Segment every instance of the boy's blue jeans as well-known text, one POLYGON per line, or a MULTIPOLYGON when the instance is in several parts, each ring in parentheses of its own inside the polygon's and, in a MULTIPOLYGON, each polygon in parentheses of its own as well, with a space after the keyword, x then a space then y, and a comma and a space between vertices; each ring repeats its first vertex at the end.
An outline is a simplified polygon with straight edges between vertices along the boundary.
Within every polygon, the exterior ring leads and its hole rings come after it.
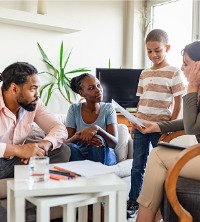
POLYGON ((105 145, 101 147, 97 147, 89 145, 85 145, 82 141, 80 141, 76 143, 67 143, 71 150, 71 154, 70 161, 78 161, 87 159, 96 162, 101 162, 101 163, 109 166, 114 165, 117 163, 117 159, 114 149, 110 148, 106 146, 106 143, 104 143, 105 145))
POLYGON ((134 149, 133 156, 133 160, 131 172, 131 188, 129 194, 129 200, 136 201, 138 197, 141 190, 147 160, 149 154, 150 142, 154 148, 155 146, 156 148, 159 139, 161 135, 161 133, 153 133, 143 134, 139 131, 136 129, 134 129, 134 136, 133 145, 134 149))

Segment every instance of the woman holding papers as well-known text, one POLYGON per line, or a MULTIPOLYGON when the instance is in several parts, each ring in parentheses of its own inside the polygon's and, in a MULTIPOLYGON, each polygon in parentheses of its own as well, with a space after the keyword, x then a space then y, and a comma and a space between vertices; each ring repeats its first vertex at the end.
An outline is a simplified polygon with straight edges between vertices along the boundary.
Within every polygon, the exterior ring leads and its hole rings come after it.
POLYGON ((71 150, 71 154, 70 161, 75 161, 88 159, 96 162, 100 162, 106 165, 113 165, 117 163, 116 153, 115 155, 114 149, 118 141, 117 121, 115 109, 113 107, 111 103, 105 103, 101 102, 103 97, 103 90, 101 85, 98 79, 92 75, 87 73, 82 74, 82 75, 72 78, 70 85, 71 89, 75 92, 79 94, 85 99, 85 102, 71 105, 68 112, 67 116, 67 120, 66 124, 68 132, 68 138, 67 142, 71 150))
MULTIPOLYGON (((138 126, 134 126, 144 134, 154 132, 171 132, 184 129, 187 134, 198 135, 197 138, 198 142, 200 142, 200 121, 199 98, 200 76, 200 41, 196 41, 188 45, 186 45, 183 51, 183 61, 182 70, 187 78, 188 82, 187 94, 183 98, 183 119, 159 123, 143 122, 146 128, 142 128, 138 126)), ((161 146, 154 149, 151 153, 148 160, 147 165, 144 181, 141 193, 137 200, 140 204, 137 218, 136 222, 151 222, 155 221, 155 215, 159 208, 163 195, 163 190, 166 174, 169 168, 173 163, 176 157, 181 151, 177 149, 169 149, 161 146)), ((184 167, 181 171, 180 176, 188 178, 200 180, 200 175, 198 170, 200 159, 199 155, 194 158, 187 164, 184 167)))

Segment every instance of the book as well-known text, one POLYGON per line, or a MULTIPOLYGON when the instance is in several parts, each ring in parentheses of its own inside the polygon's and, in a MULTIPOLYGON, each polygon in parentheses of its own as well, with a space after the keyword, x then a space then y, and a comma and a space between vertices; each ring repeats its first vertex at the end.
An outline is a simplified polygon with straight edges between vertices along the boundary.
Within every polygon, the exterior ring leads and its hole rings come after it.
POLYGON ((183 150, 187 148, 187 146, 182 146, 170 143, 161 141, 160 142, 159 141, 157 145, 163 146, 168 148, 175 149, 183 150))

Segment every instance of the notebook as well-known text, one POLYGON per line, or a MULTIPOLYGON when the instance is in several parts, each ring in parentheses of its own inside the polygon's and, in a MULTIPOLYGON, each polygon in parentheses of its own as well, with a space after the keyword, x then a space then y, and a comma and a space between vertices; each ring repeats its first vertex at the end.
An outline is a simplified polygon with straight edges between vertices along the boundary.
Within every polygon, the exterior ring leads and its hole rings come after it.
POLYGON ((157 145, 163 146, 168 148, 175 149, 183 150, 187 148, 187 146, 182 146, 170 143, 161 141, 160 142, 159 141, 157 145))

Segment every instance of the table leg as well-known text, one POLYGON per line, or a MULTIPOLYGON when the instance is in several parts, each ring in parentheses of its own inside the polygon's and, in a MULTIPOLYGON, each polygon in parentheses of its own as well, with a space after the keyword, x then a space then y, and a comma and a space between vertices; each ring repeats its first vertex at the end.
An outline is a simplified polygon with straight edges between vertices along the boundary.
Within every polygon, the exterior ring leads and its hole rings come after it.
MULTIPOLYGON (((26 212, 25 205, 25 198, 23 197, 15 197, 14 203, 15 205, 15 222, 25 222, 25 210, 26 212)), ((11 222, 13 222, 12 220, 11 222)))
POLYGON ((87 222, 88 220, 88 206, 87 205, 85 206, 79 207, 78 210, 78 222, 87 222))
POLYGON ((104 221, 107 222, 116 222, 116 216, 117 212, 116 205, 116 191, 110 191, 107 196, 104 197, 105 206, 104 207, 104 221))
POLYGON ((96 202, 98 203, 93 204, 93 222, 100 222, 101 220, 101 202, 96 202))
POLYGON ((48 206, 43 206, 45 205, 37 207, 37 222, 49 222, 50 220, 50 207, 48 206))
POLYGON ((71 203, 73 204, 67 204, 63 205, 63 222, 76 222, 76 209, 73 205, 75 204, 71 203))
POLYGON ((7 221, 10 222, 15 222, 15 213, 14 198, 14 194, 13 190, 11 190, 8 186, 7 188, 7 221))
POLYGON ((117 192, 117 220, 115 221, 120 222, 125 222, 127 221, 126 216, 126 205, 127 195, 127 191, 125 190, 121 190, 117 192))

